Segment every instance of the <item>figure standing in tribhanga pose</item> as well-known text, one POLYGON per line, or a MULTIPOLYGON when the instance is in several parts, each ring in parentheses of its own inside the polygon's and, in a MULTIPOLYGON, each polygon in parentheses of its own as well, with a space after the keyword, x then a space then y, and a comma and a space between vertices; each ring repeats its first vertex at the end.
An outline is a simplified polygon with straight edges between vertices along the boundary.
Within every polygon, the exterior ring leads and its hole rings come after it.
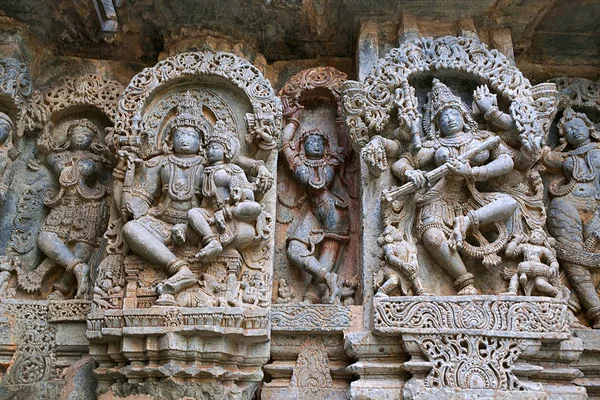
MULTIPOLYGON (((124 189, 123 206, 126 213, 133 216, 133 220, 126 223, 123 228, 123 238, 132 251, 152 262, 167 269, 170 278, 158 285, 159 299, 158 304, 175 304, 174 295, 196 283, 197 279, 186 260, 179 258, 168 246, 180 244, 191 239, 185 235, 189 219, 188 212, 193 209, 199 208, 202 202, 204 167, 205 159, 202 146, 212 135, 213 127, 202 114, 202 107, 188 91, 177 107, 177 112, 167 129, 166 140, 167 154, 157 156, 144 162, 141 181, 133 187, 124 189)), ((262 161, 240 156, 237 162, 243 170, 247 170, 258 176, 259 190, 263 193, 269 189, 272 180, 262 161)), ((208 243, 213 239, 210 234, 204 237, 208 243)))
MULTIPOLYGON (((413 152, 404 153, 391 167, 393 174, 403 182, 412 182, 421 192, 415 209, 410 218, 415 218, 417 236, 434 261, 452 276, 459 295, 473 295, 479 293, 474 284, 474 276, 466 270, 460 251, 482 259, 486 265, 497 264, 500 260, 496 253, 506 244, 508 237, 505 224, 517 208, 517 202, 506 194, 479 191, 476 184, 506 174, 513 169, 514 163, 507 147, 501 143, 494 148, 477 151, 492 134, 479 129, 465 104, 443 83, 435 78, 425 109, 423 125, 426 134, 421 146, 413 146, 413 152), (499 231, 499 238, 491 245, 478 229, 494 222, 499 231), (448 173, 435 182, 429 182, 425 172, 444 164, 448 167, 448 173), (473 237, 483 245, 476 248, 466 241, 467 234, 473 237), (473 152, 470 158, 464 155, 473 152)), ((366 162, 372 168, 377 169, 387 157, 396 155, 401 148, 397 142, 377 136, 372 139, 363 152, 366 162)), ((483 103, 491 103, 489 91, 477 90, 475 100, 482 110, 487 110, 483 103)))
POLYGON ((600 136, 594 125, 584 113, 579 113, 567 107, 558 125, 562 144, 555 151, 549 151, 544 158, 544 164, 551 170, 561 172, 564 176, 552 182, 549 186, 549 193, 552 198, 548 208, 547 224, 549 232, 557 241, 557 252, 562 265, 594 328, 600 329, 600 299, 588 268, 597 268, 597 255, 600 236, 600 145, 591 138, 599 140, 600 136))
POLYGON ((337 274, 338 262, 343 248, 349 240, 349 231, 348 200, 331 192, 336 174, 349 155, 346 136, 341 119, 341 111, 338 103, 336 124, 337 130, 337 146, 333 145, 326 133, 318 129, 306 131, 295 137, 300 126, 299 119, 303 109, 300 105, 291 106, 287 103, 284 112, 287 118, 287 123, 282 134, 282 152, 295 179, 306 192, 311 212, 305 215, 303 220, 294 230, 287 240, 287 255, 290 261, 311 275, 311 281, 303 300, 307 303, 320 303, 324 294, 322 284, 326 284, 329 297, 326 302, 339 304, 342 286, 337 274))
POLYGON ((68 272, 54 286, 55 291, 49 297, 61 300, 70 290, 69 286, 70 274, 74 274, 77 282, 76 299, 88 299, 89 293, 90 258, 99 245, 107 226, 108 220, 107 186, 100 181, 102 170, 107 161, 106 155, 107 150, 99 141, 98 127, 88 119, 78 119, 71 122, 67 130, 67 140, 57 147, 49 136, 42 137, 40 143, 41 148, 47 147, 54 151, 46 157, 46 162, 50 169, 58 178, 60 189, 57 196, 46 198, 45 204, 51 210, 45 219, 38 238, 38 246, 47 258, 34 272, 42 279, 52 263, 58 264, 68 272))

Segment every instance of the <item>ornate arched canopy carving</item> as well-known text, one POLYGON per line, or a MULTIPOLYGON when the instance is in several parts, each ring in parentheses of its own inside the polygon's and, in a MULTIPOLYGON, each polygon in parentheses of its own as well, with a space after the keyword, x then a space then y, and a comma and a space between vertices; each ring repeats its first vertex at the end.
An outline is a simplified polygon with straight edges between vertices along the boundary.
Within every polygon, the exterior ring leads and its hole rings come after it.
POLYGON ((487 84, 499 94, 511 102, 511 113, 522 131, 530 131, 536 134, 541 134, 537 121, 541 116, 536 111, 548 108, 536 101, 540 98, 552 97, 552 87, 533 87, 530 83, 509 59, 500 52, 470 38, 447 36, 438 38, 418 38, 407 42, 392 50, 378 62, 371 73, 363 82, 347 81, 344 85, 343 96, 344 108, 349 135, 355 146, 360 148, 368 142, 370 136, 376 132, 381 132, 389 121, 395 98, 394 92, 412 77, 425 74, 443 74, 462 75, 487 84))

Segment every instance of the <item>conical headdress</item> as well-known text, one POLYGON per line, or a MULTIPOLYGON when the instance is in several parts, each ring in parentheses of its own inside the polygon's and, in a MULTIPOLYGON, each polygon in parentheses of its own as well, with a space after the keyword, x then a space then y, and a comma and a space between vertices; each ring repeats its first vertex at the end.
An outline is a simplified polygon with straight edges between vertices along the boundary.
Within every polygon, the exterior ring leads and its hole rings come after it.
POLYGON ((210 124, 204 116, 202 112, 202 106, 191 93, 189 90, 182 97, 177 107, 177 113, 171 123, 171 130, 181 127, 194 127, 204 131, 207 135, 212 130, 210 124))
POLYGON ((428 101, 425 107, 425 114, 423 120, 423 127, 428 138, 434 138, 436 131, 435 122, 441 111, 447 108, 454 108, 460 111, 465 119, 465 124, 469 129, 473 123, 476 128, 476 125, 469 115, 469 108, 457 95, 453 94, 449 87, 436 78, 433 78, 433 88, 428 95, 428 101))

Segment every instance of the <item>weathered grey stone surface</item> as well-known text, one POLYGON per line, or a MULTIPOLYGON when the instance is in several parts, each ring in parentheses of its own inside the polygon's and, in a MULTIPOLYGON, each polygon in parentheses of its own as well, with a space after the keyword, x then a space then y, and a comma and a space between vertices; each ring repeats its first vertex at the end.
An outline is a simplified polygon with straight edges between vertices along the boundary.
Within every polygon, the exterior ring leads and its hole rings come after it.
POLYGON ((148 1, 112 0, 20 2, 9 0, 0 4, 0 399, 236 399, 521 399, 576 400, 600 397, 600 297, 600 217, 600 59, 597 1, 435 1, 405 2, 352 0, 148 1))

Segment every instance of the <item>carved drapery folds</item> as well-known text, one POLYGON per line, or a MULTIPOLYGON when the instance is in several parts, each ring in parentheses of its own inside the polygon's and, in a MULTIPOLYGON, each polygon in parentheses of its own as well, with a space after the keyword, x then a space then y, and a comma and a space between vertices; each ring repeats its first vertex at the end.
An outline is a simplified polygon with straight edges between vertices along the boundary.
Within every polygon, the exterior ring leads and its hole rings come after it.
POLYGON ((354 304, 354 295, 357 288, 359 272, 356 268, 357 250, 357 222, 352 213, 356 210, 357 184, 356 165, 341 118, 340 86, 348 77, 333 67, 321 67, 302 71, 290 79, 281 90, 280 95, 284 104, 285 126, 282 135, 282 161, 280 165, 278 188, 278 247, 285 247, 286 251, 278 262, 277 290, 274 294, 276 304, 292 303, 348 305, 354 304))
POLYGON ((272 288, 274 191, 273 185, 282 118, 281 103, 262 74, 247 61, 228 53, 179 53, 136 75, 122 94, 111 139, 119 158, 114 173, 114 207, 106 236, 108 255, 100 265, 94 288, 95 311, 90 315, 88 337, 100 346, 95 355, 101 364, 97 371, 103 391, 114 382, 113 371, 122 368, 121 347, 129 353, 124 379, 136 383, 140 376, 185 379, 211 378, 233 380, 242 391, 256 389, 251 382, 261 381, 261 365, 268 360, 268 310, 272 288), (149 369, 138 364, 139 357, 153 359, 146 345, 138 341, 140 336, 160 337, 158 351, 167 355, 149 369), (232 371, 220 364, 225 358, 238 360, 232 371), (187 332, 204 332, 188 340, 187 332), (174 354, 187 353, 183 360, 174 354))
MULTIPOLYGON (((545 229, 544 190, 540 173, 551 123, 556 113, 558 98, 555 85, 543 84, 534 87, 506 57, 476 41, 461 37, 413 39, 390 51, 362 82, 346 81, 342 93, 345 122, 354 147, 361 152, 363 180, 374 187, 379 186, 380 201, 376 200, 377 190, 363 189, 363 210, 378 210, 381 224, 365 222, 364 248, 380 247, 380 263, 365 259, 364 285, 372 276, 374 299, 374 330, 384 335, 401 335, 413 359, 404 365, 414 375, 405 388, 405 395, 414 390, 438 390, 480 390, 521 391, 525 388, 511 373, 511 364, 536 340, 546 340, 546 335, 526 339, 518 332, 530 323, 537 326, 532 313, 515 317, 519 327, 507 320, 506 326, 475 331, 448 314, 460 297, 442 297, 455 294, 466 296, 465 303, 490 300, 514 302, 519 310, 529 302, 540 310, 560 309, 561 327, 547 327, 549 335, 560 334, 563 341, 569 338, 566 303, 570 292, 562 284, 553 239, 545 229), (413 310, 427 310, 427 297, 388 297, 397 295, 421 296, 429 293, 440 312, 432 311, 426 323, 423 316, 406 317, 411 321, 423 321, 425 327, 393 328, 401 319, 397 308, 409 304, 413 310), (456 330, 439 332, 440 326, 457 322, 456 330), (433 327, 441 338, 428 336, 426 330, 433 327), (516 295, 541 297, 520 299, 516 295), (423 356, 432 364, 422 364, 423 356)), ((475 327, 491 318, 470 306, 460 312, 475 327)))

